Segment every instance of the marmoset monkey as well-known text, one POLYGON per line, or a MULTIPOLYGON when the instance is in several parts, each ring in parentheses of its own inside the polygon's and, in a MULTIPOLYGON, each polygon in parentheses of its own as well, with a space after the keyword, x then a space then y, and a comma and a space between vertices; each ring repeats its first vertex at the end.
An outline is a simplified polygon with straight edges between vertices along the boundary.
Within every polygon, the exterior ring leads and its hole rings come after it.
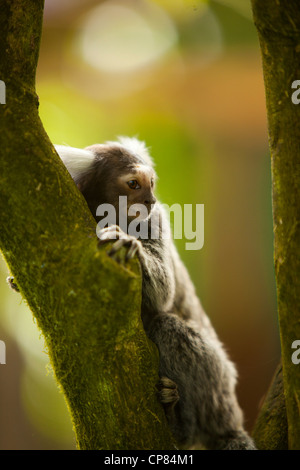
MULTIPOLYGON (((208 449, 255 449, 254 443, 244 429, 242 412, 238 404, 235 392, 237 376, 236 369, 228 357, 200 303, 189 275, 178 254, 170 234, 169 225, 160 203, 155 200, 154 191, 156 177, 153 162, 144 143, 134 138, 122 138, 118 142, 92 145, 83 150, 56 145, 56 150, 85 198, 94 218, 98 221, 97 215, 104 216, 103 212, 96 211, 99 206, 110 204, 116 209, 116 222, 98 230, 99 244, 115 240, 108 254, 113 255, 123 246, 127 246, 127 259, 138 256, 142 271, 142 320, 147 335, 157 346, 160 358, 159 373, 159 398, 164 407, 170 427, 177 441, 185 448, 201 445, 208 449), (144 238, 128 234, 125 226, 120 227, 120 217, 129 214, 135 204, 142 205, 147 209, 145 217, 138 211, 140 228, 148 235, 144 238), (119 196, 127 196, 127 206, 120 208, 119 196), (156 229, 158 236, 151 238, 150 225, 156 229)), ((131 221, 136 218, 131 215, 127 219, 131 221)))

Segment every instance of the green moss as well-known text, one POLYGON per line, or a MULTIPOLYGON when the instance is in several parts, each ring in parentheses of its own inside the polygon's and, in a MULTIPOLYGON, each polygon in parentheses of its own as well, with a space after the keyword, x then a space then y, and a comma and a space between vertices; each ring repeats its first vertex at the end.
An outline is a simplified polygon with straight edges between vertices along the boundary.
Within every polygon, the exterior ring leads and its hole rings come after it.
POLYGON ((253 431, 253 437, 258 448, 262 450, 288 450, 288 429, 284 393, 282 373, 282 367, 280 363, 276 371, 271 385, 261 409, 253 431))

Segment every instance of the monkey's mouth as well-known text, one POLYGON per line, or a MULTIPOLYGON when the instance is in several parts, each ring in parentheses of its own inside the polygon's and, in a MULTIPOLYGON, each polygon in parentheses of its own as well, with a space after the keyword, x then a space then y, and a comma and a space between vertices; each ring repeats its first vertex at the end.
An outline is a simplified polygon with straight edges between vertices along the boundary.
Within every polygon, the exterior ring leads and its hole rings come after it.
POLYGON ((133 205, 129 205, 127 209, 127 213, 128 219, 133 220, 138 218, 140 220, 146 220, 149 218, 155 204, 148 205, 144 204, 131 204, 133 205))

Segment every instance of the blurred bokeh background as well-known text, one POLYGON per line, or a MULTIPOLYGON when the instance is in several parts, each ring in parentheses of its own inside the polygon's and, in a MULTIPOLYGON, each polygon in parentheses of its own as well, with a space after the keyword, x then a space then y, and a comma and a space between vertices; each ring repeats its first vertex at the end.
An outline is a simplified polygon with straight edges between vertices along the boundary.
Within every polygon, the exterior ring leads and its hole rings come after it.
MULTIPOLYGON (((185 240, 177 240, 177 246, 191 274, 204 307, 239 371, 238 396, 244 411, 247 430, 251 430, 262 398, 268 386, 280 356, 273 263, 270 165, 264 92, 259 46, 248 0, 104 0, 46 0, 43 33, 37 77, 37 90, 40 100, 40 113, 46 130, 54 143, 81 147, 114 139, 119 135, 139 136, 151 149, 159 176, 158 194, 163 203, 205 204, 205 246, 200 251, 185 251, 185 240)), ((41 335, 24 300, 8 288, 5 281, 9 271, 2 259, 0 265, 0 339, 6 343, 6 365, 0 365, 0 449, 73 449, 75 445, 72 427, 63 396, 55 383, 41 335)))

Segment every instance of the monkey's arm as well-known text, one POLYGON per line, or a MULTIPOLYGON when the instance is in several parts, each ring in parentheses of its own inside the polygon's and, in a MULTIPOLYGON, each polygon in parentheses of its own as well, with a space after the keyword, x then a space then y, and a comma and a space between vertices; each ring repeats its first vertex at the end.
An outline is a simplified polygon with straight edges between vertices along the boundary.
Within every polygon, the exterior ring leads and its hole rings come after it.
POLYGON ((116 240, 109 252, 109 256, 113 256, 125 245, 128 249, 126 259, 130 260, 136 253, 141 264, 143 283, 143 303, 146 308, 154 314, 158 312, 167 311, 172 307, 175 293, 175 281, 173 268, 171 254, 165 245, 165 240, 145 240, 141 241, 134 237, 124 232, 116 224, 103 229, 97 234, 101 244, 109 241, 116 240))

